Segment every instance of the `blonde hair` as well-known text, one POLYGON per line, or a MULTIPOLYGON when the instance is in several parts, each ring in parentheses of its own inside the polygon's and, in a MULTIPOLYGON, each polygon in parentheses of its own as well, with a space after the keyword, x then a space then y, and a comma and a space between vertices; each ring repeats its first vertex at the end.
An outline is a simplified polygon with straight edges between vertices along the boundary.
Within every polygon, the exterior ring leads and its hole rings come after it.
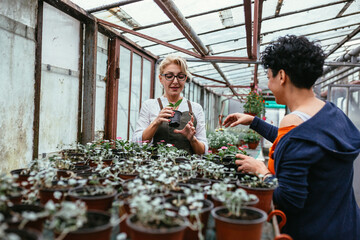
POLYGON ((162 60, 159 66, 159 70, 160 74, 163 74, 164 70, 168 65, 173 64, 180 66, 181 71, 187 75, 189 80, 191 80, 191 76, 192 77, 188 69, 187 63, 185 59, 179 56, 172 55, 168 55, 164 60, 162 60))

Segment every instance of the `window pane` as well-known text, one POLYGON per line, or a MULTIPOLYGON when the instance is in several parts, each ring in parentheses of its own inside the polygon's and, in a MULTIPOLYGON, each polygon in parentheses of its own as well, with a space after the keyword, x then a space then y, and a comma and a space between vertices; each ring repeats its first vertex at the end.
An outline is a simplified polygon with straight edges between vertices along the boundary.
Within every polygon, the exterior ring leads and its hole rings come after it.
POLYGON ((148 99, 150 98, 150 94, 151 88, 150 90, 151 84, 151 62, 144 58, 143 61, 143 72, 142 89, 142 97, 141 101, 143 102, 148 99))
POLYGON ((118 91, 118 100, 117 123, 117 132, 116 136, 125 139, 127 139, 128 116, 129 92, 130 70, 130 57, 131 51, 126 48, 120 45, 120 56, 119 63, 120 71, 120 75, 118 91))
POLYGON ((131 87, 131 101, 130 106, 131 104, 130 111, 130 123, 129 121, 130 132, 129 139, 133 138, 132 137, 132 133, 135 131, 136 125, 136 123, 138 119, 140 102, 140 94, 141 74, 141 57, 133 52, 132 76, 131 87))

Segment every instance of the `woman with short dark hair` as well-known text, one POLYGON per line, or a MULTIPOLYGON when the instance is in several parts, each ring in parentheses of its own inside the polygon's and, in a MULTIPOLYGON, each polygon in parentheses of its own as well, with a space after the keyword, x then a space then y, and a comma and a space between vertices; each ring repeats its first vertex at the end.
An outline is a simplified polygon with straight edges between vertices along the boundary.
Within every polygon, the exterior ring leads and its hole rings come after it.
POLYGON ((273 93, 277 103, 287 105, 291 112, 282 119, 279 129, 256 117, 239 113, 229 115, 224 122, 225 127, 241 124, 248 125, 273 143, 269 155, 268 167, 262 162, 245 155, 236 155, 241 159, 236 161, 239 171, 260 174, 266 178, 277 177, 280 186, 274 191, 273 200, 275 206, 286 214, 288 221, 282 230, 296 240, 331 240, 348 239, 356 240, 360 239, 360 211, 355 200, 353 188, 353 163, 360 151, 360 132, 343 112, 331 102, 324 102, 317 98, 313 92, 312 87, 318 78, 322 75, 325 56, 320 46, 304 37, 291 35, 280 38, 266 48, 261 57, 262 63, 267 70, 268 86, 273 93))

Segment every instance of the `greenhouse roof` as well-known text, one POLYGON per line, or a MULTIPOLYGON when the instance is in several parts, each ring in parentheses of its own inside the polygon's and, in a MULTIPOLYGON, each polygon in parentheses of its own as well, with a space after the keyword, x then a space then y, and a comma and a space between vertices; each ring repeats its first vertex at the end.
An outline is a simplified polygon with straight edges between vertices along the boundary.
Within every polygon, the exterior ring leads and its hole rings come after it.
POLYGON ((312 40, 319 41, 328 56, 326 60, 326 73, 323 78, 330 78, 334 73, 334 68, 343 65, 349 66, 350 71, 360 67, 358 55, 360 51, 360 0, 301 0, 257 0, 253 1, 247 0, 242 1, 226 0, 142 0, 115 1, 107 0, 71 0, 76 4, 99 19, 100 23, 109 26, 114 26, 123 35, 151 53, 162 58, 169 54, 181 55, 187 59, 195 82, 217 94, 232 97, 236 94, 247 94, 251 84, 257 83, 260 88, 267 89, 267 78, 265 72, 261 66, 257 67, 259 54, 270 43, 279 37, 288 34, 303 35, 312 40), (136 33, 144 34, 136 37, 136 33))

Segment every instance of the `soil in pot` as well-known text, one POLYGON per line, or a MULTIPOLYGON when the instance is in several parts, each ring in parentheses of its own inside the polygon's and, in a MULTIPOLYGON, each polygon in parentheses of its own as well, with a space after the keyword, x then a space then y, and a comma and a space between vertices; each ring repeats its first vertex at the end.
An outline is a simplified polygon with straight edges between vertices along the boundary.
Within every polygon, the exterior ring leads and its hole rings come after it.
POLYGON ((182 113, 183 112, 181 112, 177 110, 173 110, 174 114, 174 116, 169 118, 170 119, 169 126, 175 128, 179 127, 180 125, 180 121, 182 113))
POLYGON ((130 229, 130 234, 131 240, 145 240, 143 239, 150 240, 181 240, 185 239, 184 237, 184 233, 187 226, 185 218, 184 220, 184 224, 179 226, 171 226, 173 227, 164 226, 151 228, 147 226, 144 226, 139 222, 134 214, 132 214, 127 218, 126 222, 130 229))
POLYGON ((229 240, 238 239, 241 235, 241 239, 248 240, 260 240, 262 235, 262 227, 267 218, 267 214, 262 210, 250 207, 242 207, 242 216, 236 217, 229 216, 229 213, 226 207, 217 207, 212 210, 211 213, 215 220, 216 232, 216 240, 229 240))
MULTIPOLYGON (((86 215, 88 220, 86 224, 76 231, 71 232, 67 234, 64 240, 106 240, 111 238, 112 227, 110 223, 110 219, 111 217, 108 213, 100 211, 96 211, 92 210, 88 211, 86 215)), ((54 235, 58 235, 60 234, 56 234, 54 235)))

